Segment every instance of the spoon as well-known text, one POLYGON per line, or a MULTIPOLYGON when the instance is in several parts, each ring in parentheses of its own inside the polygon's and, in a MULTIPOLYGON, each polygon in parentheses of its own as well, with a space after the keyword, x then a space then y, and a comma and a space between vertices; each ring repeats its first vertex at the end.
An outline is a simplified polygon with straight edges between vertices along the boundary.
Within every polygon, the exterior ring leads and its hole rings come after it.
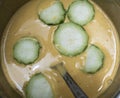
POLYGON ((88 97, 84 92, 77 84, 72 78, 68 72, 66 70, 64 66, 63 62, 60 63, 55 66, 52 66, 52 68, 57 70, 63 78, 68 86, 75 97, 76 98, 88 98, 88 97))

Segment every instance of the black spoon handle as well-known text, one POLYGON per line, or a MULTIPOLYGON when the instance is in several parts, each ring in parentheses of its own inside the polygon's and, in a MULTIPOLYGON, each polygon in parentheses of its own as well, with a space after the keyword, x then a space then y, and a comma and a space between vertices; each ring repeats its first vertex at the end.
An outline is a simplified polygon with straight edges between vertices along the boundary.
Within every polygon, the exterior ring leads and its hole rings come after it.
POLYGON ((76 98, 88 98, 88 97, 77 84, 72 78, 69 74, 70 73, 66 72, 63 77, 63 78, 69 87, 75 97, 76 98))

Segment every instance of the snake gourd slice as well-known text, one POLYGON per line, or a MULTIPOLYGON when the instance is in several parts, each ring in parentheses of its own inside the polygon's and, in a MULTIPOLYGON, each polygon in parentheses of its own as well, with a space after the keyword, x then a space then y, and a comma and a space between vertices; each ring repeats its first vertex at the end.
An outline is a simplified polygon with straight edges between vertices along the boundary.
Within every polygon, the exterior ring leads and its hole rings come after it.
POLYGON ((27 65, 28 64, 34 63, 37 58, 39 57, 39 53, 41 48, 41 46, 37 39, 30 37, 26 37, 19 39, 15 44, 13 48, 13 54, 14 60, 15 58, 17 62, 27 65))
POLYGON ((56 1, 56 2, 47 8, 43 9, 39 14, 40 21, 41 19, 45 24, 50 25, 54 25, 59 24, 63 22, 64 22, 66 12, 63 6, 62 2, 58 1, 56 1))
POLYGON ((88 36, 85 30, 80 26, 71 22, 69 22, 67 23, 61 24, 56 30, 54 33, 53 42, 57 50, 62 54, 66 56, 70 56, 70 57, 78 55, 83 52, 86 47, 87 47, 88 43, 88 36))
POLYGON ((87 0, 78 0, 74 1, 69 7, 68 12, 67 14, 69 19, 73 22, 83 26, 84 25, 86 25, 88 23, 94 18, 95 14, 94 6, 87 0))
POLYGON ((104 54, 101 49, 94 45, 91 45, 87 50, 86 62, 85 63, 85 69, 84 67, 85 72, 90 73, 94 73, 98 71, 103 65, 104 61, 104 56, 105 58, 104 54))
POLYGON ((43 74, 39 73, 39 74, 34 75, 30 80, 25 87, 25 92, 26 98, 54 98, 54 95, 50 84, 46 78, 43 74))

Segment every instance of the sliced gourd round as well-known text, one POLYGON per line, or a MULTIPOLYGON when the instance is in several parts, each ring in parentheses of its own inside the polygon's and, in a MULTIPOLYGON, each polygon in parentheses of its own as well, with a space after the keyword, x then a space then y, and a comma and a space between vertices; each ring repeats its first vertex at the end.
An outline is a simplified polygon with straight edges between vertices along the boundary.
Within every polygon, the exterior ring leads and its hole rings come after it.
POLYGON ((50 84, 46 78, 43 74, 39 73, 40 74, 37 74, 33 76, 25 87, 25 90, 26 98, 54 98, 54 95, 50 84))
POLYGON ((80 26, 76 24, 69 22, 70 23, 65 23, 60 25, 56 30, 54 33, 54 35, 53 42, 57 50, 62 54, 66 56, 70 56, 70 57, 78 55, 82 52, 83 52, 86 47, 87 47, 88 43, 88 36, 85 30, 80 26))
POLYGON ((62 3, 59 1, 57 1, 49 7, 44 9, 39 13, 39 17, 45 24, 52 25, 60 24, 60 23, 64 22, 65 17, 65 13, 66 13, 62 3))
POLYGON ((91 45, 87 50, 86 60, 85 65, 85 69, 84 70, 88 73, 94 73, 98 71, 103 65, 104 61, 104 54, 101 49, 94 45, 91 45))
POLYGON ((94 18, 95 14, 94 6, 87 0, 78 0, 74 1, 69 7, 68 12, 68 18, 73 22, 83 26, 84 25, 85 25, 89 22, 94 18))
POLYGON ((33 63, 39 56, 39 54, 41 46, 37 39, 30 37, 26 37, 22 38, 15 43, 13 50, 13 56, 17 61, 18 62, 22 64, 26 64, 25 65, 33 63))

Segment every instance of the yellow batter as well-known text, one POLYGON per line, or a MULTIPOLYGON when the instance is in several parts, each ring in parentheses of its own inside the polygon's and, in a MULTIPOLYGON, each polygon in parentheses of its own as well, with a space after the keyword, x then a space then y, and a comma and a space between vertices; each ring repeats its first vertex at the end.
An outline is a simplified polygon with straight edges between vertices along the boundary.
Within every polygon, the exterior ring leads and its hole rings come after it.
MULTIPOLYGON (((24 6, 13 16, 6 29, 4 32, 4 35, 2 41, 2 67, 5 75, 11 86, 19 93, 23 96, 24 96, 23 87, 25 82, 29 80, 31 75, 40 72, 44 73, 45 75, 48 79, 52 86, 55 96, 55 98, 74 98, 74 97, 70 90, 62 78, 59 74, 59 73, 54 70, 53 70, 49 67, 52 66, 62 61, 65 63, 66 68, 69 73, 77 83, 85 92, 89 97, 90 98, 95 98, 101 94, 109 87, 113 80, 115 75, 118 68, 119 50, 119 41, 116 30, 110 20, 98 6, 92 2, 95 8, 95 16, 93 20, 85 26, 84 27, 87 32, 89 36, 89 45, 94 44, 98 46, 104 52, 105 56, 105 58, 103 68, 96 73, 94 74, 89 74, 85 73, 80 70, 83 66, 85 61, 85 53, 83 53, 75 57, 69 57, 61 55, 60 54, 56 49, 52 41, 54 32, 57 27, 58 26, 48 26, 39 20, 38 16, 38 12, 43 9, 51 5, 54 1, 55 0, 32 0, 24 6), (35 63, 26 66, 18 63, 17 61, 13 59, 13 47, 17 40, 18 40, 22 37, 26 37, 24 36, 31 36, 36 38, 42 45, 42 50, 39 57, 36 61, 35 63)), ((73 0, 60 0, 62 1, 65 8, 66 10, 73 0)), ((66 21, 68 21, 67 18, 66 21)))

